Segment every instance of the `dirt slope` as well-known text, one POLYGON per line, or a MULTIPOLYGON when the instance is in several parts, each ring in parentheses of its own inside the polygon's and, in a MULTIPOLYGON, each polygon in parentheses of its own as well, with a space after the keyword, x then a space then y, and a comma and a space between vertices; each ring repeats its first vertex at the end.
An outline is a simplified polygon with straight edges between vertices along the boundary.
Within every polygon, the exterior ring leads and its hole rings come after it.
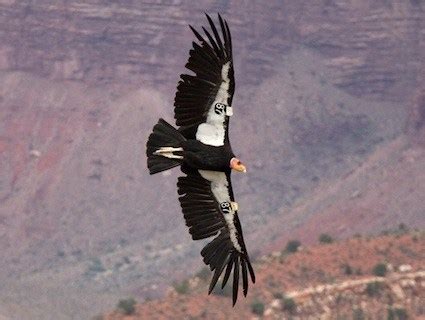
POLYGON ((323 319, 351 318, 358 314, 374 319, 387 316, 389 312, 405 312, 411 320, 425 317, 423 303, 425 296, 423 284, 425 280, 425 271, 423 267, 425 256, 425 240, 423 233, 396 235, 373 238, 358 238, 336 243, 304 247, 300 252, 293 254, 283 254, 276 252, 271 256, 263 258, 256 266, 258 281, 250 291, 247 299, 240 299, 235 308, 231 307, 230 297, 214 295, 207 298, 205 292, 208 285, 198 278, 194 278, 189 282, 193 285, 188 294, 178 294, 171 292, 167 298, 159 301, 152 301, 137 305, 135 314, 131 316, 122 316, 119 311, 104 316, 104 320, 129 319, 251 319, 258 318, 259 314, 255 314, 255 304, 263 306, 262 319, 323 319), (373 270, 377 263, 385 263, 390 271, 383 277, 373 276, 373 270))

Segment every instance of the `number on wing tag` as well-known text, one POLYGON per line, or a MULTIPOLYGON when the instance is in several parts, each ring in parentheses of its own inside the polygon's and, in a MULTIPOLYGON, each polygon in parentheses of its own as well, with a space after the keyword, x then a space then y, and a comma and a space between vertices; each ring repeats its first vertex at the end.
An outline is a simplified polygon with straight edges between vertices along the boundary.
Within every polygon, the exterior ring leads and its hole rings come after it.
POLYGON ((224 114, 227 116, 231 116, 233 115, 233 111, 232 107, 226 105, 222 103, 216 103, 214 106, 214 111, 217 115, 221 115, 224 114))
POLYGON ((225 113, 226 107, 226 105, 221 103, 216 103, 214 107, 214 110, 217 115, 221 115, 221 114, 225 113))
POLYGON ((229 202, 222 202, 221 204, 220 202, 220 206, 222 210, 222 211, 224 214, 228 214, 231 213, 232 210, 231 205, 229 202))

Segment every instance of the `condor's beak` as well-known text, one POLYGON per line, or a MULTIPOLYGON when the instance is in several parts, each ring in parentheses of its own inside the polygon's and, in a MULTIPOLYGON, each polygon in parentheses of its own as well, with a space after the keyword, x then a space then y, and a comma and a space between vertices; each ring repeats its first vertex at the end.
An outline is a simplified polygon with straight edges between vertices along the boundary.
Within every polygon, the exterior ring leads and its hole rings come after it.
POLYGON ((230 163, 230 167, 235 170, 239 172, 247 173, 245 172, 247 172, 246 168, 239 159, 235 158, 232 158, 230 163))
POLYGON ((242 165, 240 165, 236 168, 235 169, 240 172, 246 173, 247 171, 245 166, 241 164, 242 165))

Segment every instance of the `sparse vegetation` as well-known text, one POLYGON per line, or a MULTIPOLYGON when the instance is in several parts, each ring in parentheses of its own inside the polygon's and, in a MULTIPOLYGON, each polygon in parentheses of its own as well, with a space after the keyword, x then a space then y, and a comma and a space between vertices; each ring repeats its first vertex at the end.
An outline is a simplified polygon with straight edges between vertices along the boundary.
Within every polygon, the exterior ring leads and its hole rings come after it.
POLYGON ((407 320, 408 318, 408 314, 405 308, 394 308, 390 307, 392 308, 388 308, 387 313, 387 320, 407 320))
POLYGON ((355 274, 358 275, 363 275, 363 272, 361 268, 357 268, 356 270, 355 268, 355 274))
POLYGON ((406 233, 410 230, 409 229, 407 225, 403 223, 400 223, 398 227, 399 234, 400 233, 404 234, 406 233))
POLYGON ((342 267, 343 271, 345 275, 351 275, 353 274, 353 270, 351 266, 348 264, 343 264, 342 267))
POLYGON ((106 269, 103 265, 102 261, 98 258, 92 258, 86 272, 86 275, 91 276, 93 276, 97 274, 97 273, 101 273, 106 271, 106 269))
POLYGON ((395 308, 394 310, 396 317, 396 319, 401 320, 407 320, 408 318, 408 314, 406 310, 407 309, 401 308, 395 308))
POLYGON ((293 298, 285 297, 283 300, 283 310, 284 310, 290 313, 294 313, 296 309, 296 304, 294 299, 293 298))
POLYGON ((366 291, 367 295, 371 297, 378 296, 379 296, 381 290, 383 286, 382 287, 382 283, 376 281, 374 282, 368 283, 366 287, 366 291))
POLYGON ((173 287, 177 293, 182 294, 187 294, 189 291, 189 281, 186 279, 180 282, 175 282, 173 285, 173 287))
POLYGON ((275 292, 274 294, 273 292, 273 296, 275 299, 279 299, 281 300, 285 297, 284 296, 281 292, 275 292))
POLYGON ((127 298, 129 299, 123 299, 118 302, 117 306, 117 310, 126 315, 131 315, 135 313, 135 307, 136 303, 135 299, 131 298, 127 298))
POLYGON ((297 240, 289 240, 287 244, 285 250, 286 253, 292 253, 297 252, 300 246, 301 246, 301 242, 297 240))
POLYGON ((400 223, 397 228, 388 229, 381 232, 381 235, 394 235, 397 237, 408 233, 409 232, 409 228, 406 224, 402 223, 400 223))
POLYGON ((264 308, 265 310, 264 303, 256 298, 252 303, 251 305, 251 309, 252 313, 256 314, 257 315, 262 316, 264 313, 264 308))
POLYGON ((382 277, 386 276, 387 272, 388 272, 387 265, 384 263, 377 263, 373 269, 373 274, 376 276, 382 277))
POLYGON ((366 318, 364 311, 360 308, 355 308, 354 307, 352 316, 353 320, 365 320, 366 318))
POLYGON ((324 233, 319 236, 319 242, 325 244, 332 243, 334 241, 332 237, 328 234, 324 233))
POLYGON ((387 320, 396 320, 395 316, 394 311, 392 308, 388 308, 387 311, 387 320))
POLYGON ((201 280, 205 281, 209 278, 211 273, 209 268, 205 266, 204 266, 197 272, 196 276, 200 278, 201 280))

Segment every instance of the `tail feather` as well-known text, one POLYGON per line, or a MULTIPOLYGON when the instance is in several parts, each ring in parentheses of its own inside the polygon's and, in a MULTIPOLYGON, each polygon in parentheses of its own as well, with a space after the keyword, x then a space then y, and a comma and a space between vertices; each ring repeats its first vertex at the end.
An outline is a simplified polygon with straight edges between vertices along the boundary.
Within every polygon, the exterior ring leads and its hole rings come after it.
POLYGON ((154 153, 162 148, 167 147, 171 147, 176 148, 180 147, 181 142, 185 141, 184 136, 176 129, 171 125, 164 120, 163 119, 159 119, 158 123, 153 127, 153 131, 148 138, 146 154, 148 158, 147 164, 150 174, 154 174, 181 165, 182 160, 174 157, 167 157, 167 153, 154 153))

